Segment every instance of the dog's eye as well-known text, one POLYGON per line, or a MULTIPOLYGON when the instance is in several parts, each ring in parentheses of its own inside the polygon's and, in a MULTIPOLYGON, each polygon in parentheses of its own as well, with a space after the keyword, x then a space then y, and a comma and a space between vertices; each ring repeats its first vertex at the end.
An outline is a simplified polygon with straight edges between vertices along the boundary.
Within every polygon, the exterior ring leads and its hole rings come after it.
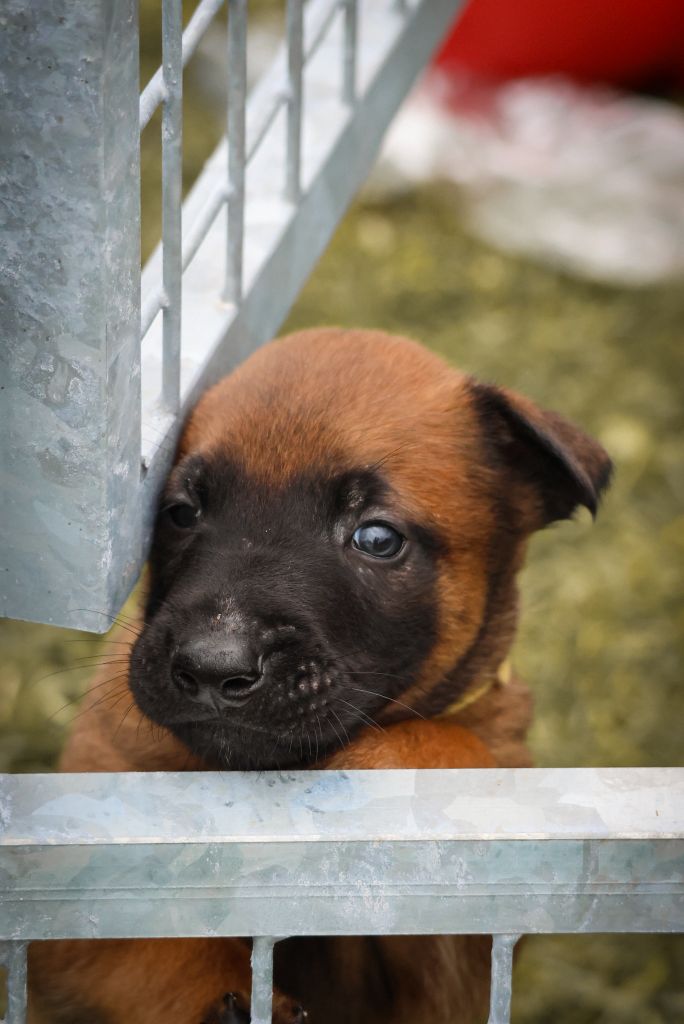
POLYGON ((200 515, 199 509, 190 504, 180 503, 171 506, 166 509, 167 514, 175 526, 180 529, 190 529, 195 525, 200 515))
POLYGON ((381 522, 365 523, 355 531, 352 538, 353 546, 364 553, 380 558, 389 558, 397 554, 403 546, 404 538, 400 533, 390 526, 381 522))

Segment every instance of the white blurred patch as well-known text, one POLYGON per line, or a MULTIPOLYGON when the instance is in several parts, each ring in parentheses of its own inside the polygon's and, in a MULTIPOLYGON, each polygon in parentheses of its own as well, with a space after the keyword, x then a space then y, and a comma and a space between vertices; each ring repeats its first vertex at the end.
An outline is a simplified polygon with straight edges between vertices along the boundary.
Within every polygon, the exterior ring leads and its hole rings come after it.
POLYGON ((433 71, 405 104, 389 130, 368 189, 376 198, 433 180, 445 179, 459 186, 465 216, 472 230, 491 244, 559 265, 577 274, 612 283, 642 285, 684 274, 684 113, 666 102, 622 94, 603 87, 582 87, 558 78, 520 80, 496 87, 464 78, 459 82, 433 71))

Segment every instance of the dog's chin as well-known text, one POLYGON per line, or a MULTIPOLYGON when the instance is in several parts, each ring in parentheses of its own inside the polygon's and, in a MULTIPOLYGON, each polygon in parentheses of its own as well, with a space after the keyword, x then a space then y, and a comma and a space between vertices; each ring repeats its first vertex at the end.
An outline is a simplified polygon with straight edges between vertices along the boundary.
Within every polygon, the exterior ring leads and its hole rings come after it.
POLYGON ((310 733, 305 727, 287 732, 279 731, 275 725, 270 727, 246 721, 234 722, 219 718, 202 720, 168 721, 159 723, 173 733, 193 755, 201 759, 208 769, 251 770, 275 770, 298 767, 303 768, 315 764, 341 745, 335 738, 326 737, 324 732, 312 729, 310 733))
MULTIPOLYGON (((134 653, 129 674, 129 686, 138 708, 147 719, 171 733, 196 758, 209 770, 273 770, 313 766, 348 744, 361 727, 372 720, 366 711, 358 711, 345 699, 339 698, 337 711, 324 704, 311 704, 311 694, 307 690, 300 701, 295 698, 300 693, 274 679, 267 700, 261 692, 243 706, 230 710, 214 712, 182 699, 174 692, 165 674, 160 674, 152 658, 136 658, 134 653)), ((344 690, 344 677, 336 675, 328 694, 344 690)))

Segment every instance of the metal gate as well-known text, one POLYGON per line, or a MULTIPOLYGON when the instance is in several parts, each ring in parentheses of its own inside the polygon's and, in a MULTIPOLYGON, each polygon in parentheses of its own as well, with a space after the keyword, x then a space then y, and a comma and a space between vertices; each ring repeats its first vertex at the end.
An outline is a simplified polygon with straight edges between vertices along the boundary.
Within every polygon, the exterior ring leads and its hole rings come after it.
POLYGON ((11 971, 8 1024, 24 1024, 27 941, 56 938, 254 936, 252 1024, 269 1024, 271 1017, 272 949, 275 939, 293 935, 494 934, 489 1024, 510 1024, 512 948, 523 933, 667 932, 684 931, 684 773, 678 769, 488 769, 482 770, 61 775, 0 777, 6 810, 0 821, 0 934, 11 971))
POLYGON ((228 67, 227 136, 207 164, 181 209, 182 70, 223 2, 202 0, 183 34, 181 0, 163 1, 163 65, 139 97, 137 0, 91 0, 87 3, 6 0, 0 39, 5 96, 2 191, 5 253, 0 294, 3 335, 0 405, 3 511, 0 517, 0 615, 104 632, 139 576, 158 492, 184 411, 202 390, 274 335, 371 165, 386 126, 455 15, 459 0, 287 0, 286 41, 271 68, 246 102, 247 0, 228 0, 226 58, 228 67), (162 103, 163 238, 140 278, 139 134, 162 103))

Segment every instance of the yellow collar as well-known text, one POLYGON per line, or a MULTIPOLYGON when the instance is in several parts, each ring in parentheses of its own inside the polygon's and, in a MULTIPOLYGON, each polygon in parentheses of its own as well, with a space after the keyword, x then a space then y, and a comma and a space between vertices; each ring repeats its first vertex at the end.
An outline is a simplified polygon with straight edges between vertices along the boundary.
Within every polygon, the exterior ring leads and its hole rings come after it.
POLYGON ((500 665, 494 676, 468 690, 435 717, 444 718, 454 716, 486 695, 497 683, 505 687, 510 683, 512 676, 512 669, 510 659, 506 659, 500 665))

